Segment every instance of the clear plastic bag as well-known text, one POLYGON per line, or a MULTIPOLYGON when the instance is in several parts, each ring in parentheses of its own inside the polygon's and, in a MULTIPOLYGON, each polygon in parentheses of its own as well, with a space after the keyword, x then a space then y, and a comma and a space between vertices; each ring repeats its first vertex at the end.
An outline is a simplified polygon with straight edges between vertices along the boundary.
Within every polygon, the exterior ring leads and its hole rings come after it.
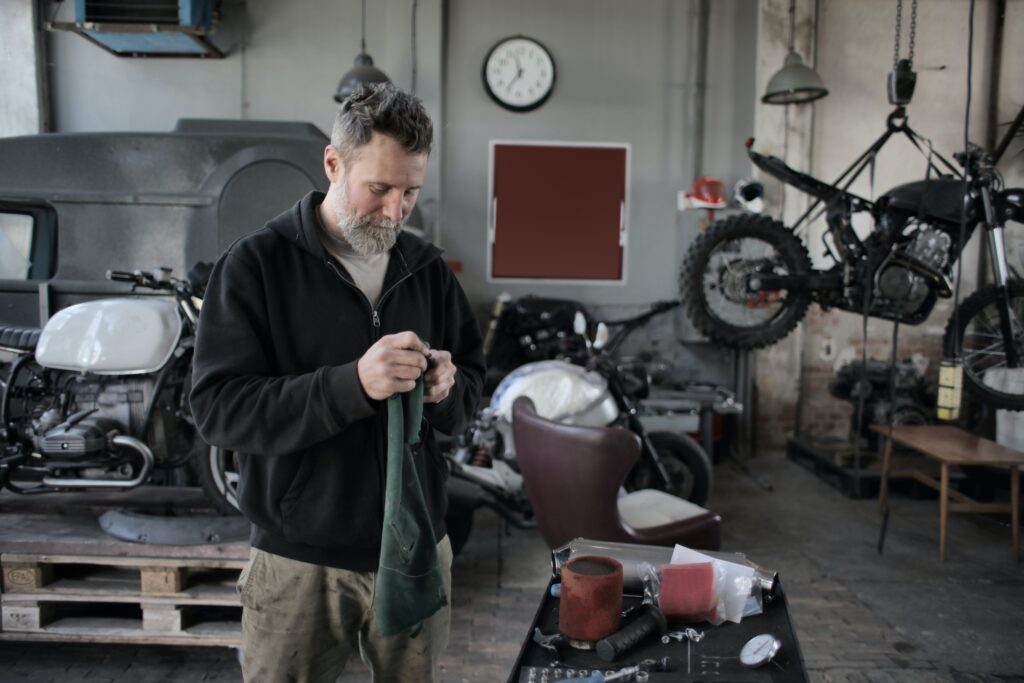
POLYGON ((662 565, 658 567, 648 563, 640 563, 639 568, 644 586, 644 602, 657 605, 669 620, 680 622, 722 624, 726 618, 727 573, 717 562, 709 560, 705 563, 685 565, 662 565))
POLYGON ((711 561, 716 566, 716 576, 720 571, 724 576, 721 586, 716 585, 721 603, 723 620, 739 623, 743 617, 761 613, 763 608, 760 583, 752 566, 711 557, 677 544, 673 554, 672 565, 686 565, 711 561))

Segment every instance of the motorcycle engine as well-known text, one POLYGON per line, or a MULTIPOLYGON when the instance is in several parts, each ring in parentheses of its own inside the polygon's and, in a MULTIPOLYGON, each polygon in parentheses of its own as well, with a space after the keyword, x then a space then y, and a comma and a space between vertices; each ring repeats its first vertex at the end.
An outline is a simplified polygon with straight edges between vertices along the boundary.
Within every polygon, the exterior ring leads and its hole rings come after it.
POLYGON ((36 437, 35 444, 40 453, 49 458, 69 460, 78 460, 103 454, 108 448, 108 435, 119 430, 120 425, 114 420, 87 416, 78 421, 70 420, 46 431, 42 436, 36 437))
POLYGON ((62 413, 55 409, 48 410, 33 422, 34 442, 39 453, 46 457, 63 460, 100 456, 108 450, 107 435, 112 431, 130 435, 141 426, 145 418, 145 408, 154 383, 151 379, 105 381, 87 377, 77 377, 67 385, 70 397, 66 413, 62 413), (74 416, 88 410, 87 415, 76 420, 74 416))
POLYGON ((899 258, 884 265, 877 279, 877 294, 885 299, 903 314, 910 314, 915 312, 928 295, 931 287, 927 279, 920 273, 929 273, 941 277, 947 266, 951 238, 944 232, 925 228, 917 231, 909 242, 898 252, 899 258))

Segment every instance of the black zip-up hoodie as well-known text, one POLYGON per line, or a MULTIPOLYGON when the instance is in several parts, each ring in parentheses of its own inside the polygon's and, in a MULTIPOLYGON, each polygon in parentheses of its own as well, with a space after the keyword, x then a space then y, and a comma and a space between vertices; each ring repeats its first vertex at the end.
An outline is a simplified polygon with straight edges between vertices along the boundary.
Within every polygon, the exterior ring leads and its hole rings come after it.
MULTIPOLYGON (((481 392, 484 364, 479 328, 464 293, 437 248, 409 234, 400 234, 390 259, 380 299, 375 310, 341 264, 325 252, 318 237, 317 209, 325 195, 314 191, 262 229, 236 241, 216 263, 203 302, 196 342, 190 403, 200 434, 207 442, 237 453, 240 467, 239 503, 253 526, 251 544, 269 552, 302 561, 357 571, 377 569, 383 518, 386 450, 386 405, 367 397, 357 377, 357 361, 380 336, 410 330, 436 349, 449 350, 459 372, 447 399, 425 407, 424 422, 445 433, 455 433, 476 410, 481 392)), ((437 541, 445 534, 447 467, 428 426, 423 428, 423 448, 416 463, 437 541)))

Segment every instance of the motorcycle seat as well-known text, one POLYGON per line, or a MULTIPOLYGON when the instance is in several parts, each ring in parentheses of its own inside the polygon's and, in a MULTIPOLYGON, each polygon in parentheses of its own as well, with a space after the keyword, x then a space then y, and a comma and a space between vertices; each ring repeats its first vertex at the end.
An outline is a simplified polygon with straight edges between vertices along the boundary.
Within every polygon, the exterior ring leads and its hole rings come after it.
POLYGON ((41 328, 29 328, 0 325, 0 347, 22 351, 34 351, 41 335, 41 328))

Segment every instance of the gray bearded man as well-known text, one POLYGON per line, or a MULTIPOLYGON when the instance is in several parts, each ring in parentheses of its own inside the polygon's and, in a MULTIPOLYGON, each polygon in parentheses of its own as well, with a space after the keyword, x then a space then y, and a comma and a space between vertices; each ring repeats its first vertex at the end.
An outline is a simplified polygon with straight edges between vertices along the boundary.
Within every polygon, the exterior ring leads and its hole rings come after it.
POLYGON ((433 127, 419 100, 389 84, 361 87, 341 105, 323 160, 329 192, 312 192, 265 227, 236 241, 217 262, 204 301, 196 344, 191 406, 203 439, 236 454, 240 470, 239 503, 252 525, 252 556, 238 583, 243 609, 243 674, 246 681, 335 681, 351 655, 358 652, 379 682, 436 681, 438 660, 447 643, 451 611, 447 605, 397 635, 384 636, 378 628, 374 600, 382 544, 388 440, 386 400, 423 385, 423 417, 408 453, 426 505, 424 537, 436 547, 445 595, 450 595, 451 550, 444 525, 447 467, 433 437, 434 429, 453 434, 476 411, 484 372, 480 332, 465 295, 437 249, 400 229, 414 206, 425 175, 433 127))

